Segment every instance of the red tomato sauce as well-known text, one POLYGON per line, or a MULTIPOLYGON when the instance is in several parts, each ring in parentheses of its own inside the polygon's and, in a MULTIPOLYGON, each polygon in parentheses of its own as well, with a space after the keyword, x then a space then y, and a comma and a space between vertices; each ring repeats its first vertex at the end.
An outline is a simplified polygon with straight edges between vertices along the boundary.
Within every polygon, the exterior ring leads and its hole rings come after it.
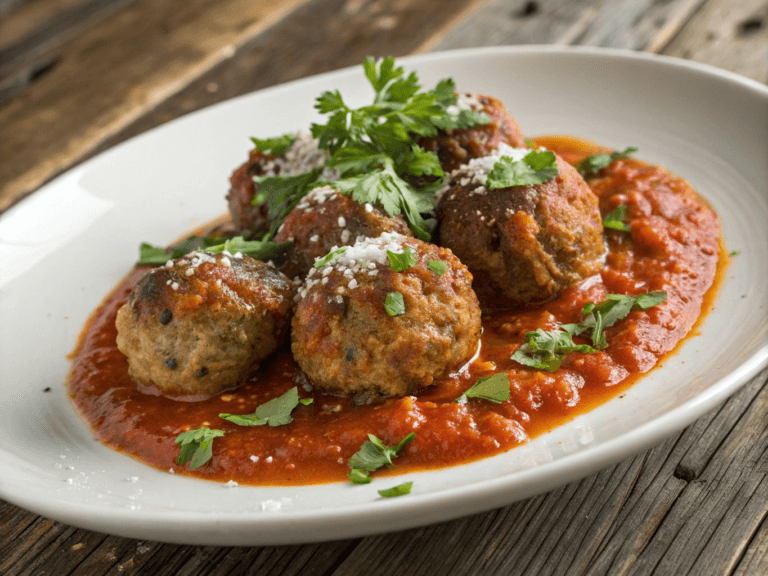
MULTIPOLYGON (((241 427, 221 419, 219 413, 247 414, 296 385, 297 368, 287 345, 264 363, 252 382, 236 390, 197 402, 183 402, 139 392, 128 376, 126 359, 116 348, 115 316, 135 283, 147 270, 138 268, 107 298, 86 326, 75 354, 68 388, 74 402, 102 442, 145 463, 178 473, 251 485, 298 485, 346 480, 349 460, 371 433, 392 446, 413 431, 417 438, 403 449, 391 473, 451 466, 501 453, 551 429, 623 392, 641 375, 652 369, 684 339, 711 305, 726 262, 717 217, 686 182, 659 167, 631 159, 618 160, 588 182, 599 198, 602 215, 625 203, 631 232, 605 230, 608 254, 600 274, 564 291, 555 299, 534 308, 485 316, 480 354, 468 367, 415 396, 392 399, 368 406, 356 406, 350 400, 298 389, 302 398, 311 397, 314 403, 296 407, 291 424, 280 426, 241 427), (606 293, 635 294, 665 289, 668 301, 651 309, 634 311, 606 331, 609 347, 594 354, 567 354, 559 370, 551 373, 528 368, 509 360, 529 330, 554 328, 559 323, 579 323, 584 303, 601 301, 606 293), (174 440, 182 432, 203 426, 226 431, 213 441, 213 458, 195 471, 175 463, 180 451, 174 440), (500 372, 508 372, 512 398, 500 404, 474 398, 463 404, 453 402, 479 378, 500 372)), ((551 136, 536 139, 536 143, 556 152, 572 163, 605 149, 575 138, 551 136)))

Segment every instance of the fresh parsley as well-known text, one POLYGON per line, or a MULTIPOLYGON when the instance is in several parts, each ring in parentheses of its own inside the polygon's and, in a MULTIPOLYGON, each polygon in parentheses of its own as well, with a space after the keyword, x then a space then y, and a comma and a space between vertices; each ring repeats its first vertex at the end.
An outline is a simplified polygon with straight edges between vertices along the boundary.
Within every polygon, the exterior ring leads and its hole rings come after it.
POLYGON ((436 259, 429 259, 427 266, 429 270, 433 271, 436 275, 440 276, 446 272, 448 267, 447 263, 442 260, 436 259))
POLYGON ((590 176, 596 174, 617 160, 625 157, 632 153, 637 152, 638 149, 634 147, 628 147, 622 152, 615 152, 609 155, 605 154, 591 155, 579 162, 576 166, 577 170, 584 176, 590 176))
POLYGON ((475 398, 487 400, 496 403, 500 403, 510 398, 510 382, 506 373, 498 373, 491 376, 479 378, 476 383, 461 395, 455 402, 464 403, 469 398, 475 398))
POLYGON ((322 173, 322 167, 298 175, 290 176, 254 176, 253 180, 258 186, 258 192, 254 197, 252 204, 257 205, 265 201, 267 204, 268 216, 272 222, 271 226, 266 238, 271 238, 276 234, 277 230, 284 219, 303 198, 314 188, 321 184, 319 178, 322 173))
POLYGON ((225 435, 224 430, 212 429, 204 426, 198 429, 192 430, 179 434, 175 440, 176 444, 180 445, 180 453, 177 459, 177 464, 182 466, 188 462, 190 468, 194 470, 198 468, 210 460, 212 456, 212 444, 214 439, 225 435))
POLYGON ((239 252, 257 259, 263 260, 277 257, 285 253, 290 246, 290 243, 278 244, 268 240, 258 241, 245 240, 243 236, 239 236, 231 238, 221 237, 201 237, 193 236, 168 251, 164 248, 145 243, 141 244, 138 265, 161 265, 169 260, 179 258, 191 252, 198 251, 204 251, 214 254, 226 251, 232 254, 239 252))
POLYGON ((386 253, 393 271, 397 272, 401 272, 416 264, 418 260, 410 246, 405 246, 401 253, 397 253, 387 250, 386 253))
POLYGON ((603 220, 603 227, 621 231, 630 232, 631 230, 630 226, 626 222, 627 205, 621 204, 607 214, 603 220))
POLYGON ((500 160, 496 162, 492 169, 488 174, 485 186, 490 189, 496 189, 514 186, 541 184, 556 177, 559 173, 554 152, 532 150, 522 160, 516 161, 507 156, 502 156, 500 160))
POLYGON ((321 268, 336 261, 342 257, 346 252, 348 247, 344 246, 343 247, 335 248, 325 256, 317 260, 314 264, 314 268, 321 268))
POLYGON ((511 359, 523 365, 542 370, 553 372, 559 369, 564 355, 572 352, 591 353, 607 348, 608 344, 604 330, 623 319, 634 309, 647 309, 664 302, 667 296, 665 291, 656 291, 644 294, 633 295, 608 294, 603 301, 597 304, 589 302, 582 309, 583 320, 577 324, 565 324, 548 331, 540 329, 526 333, 525 343, 512 354, 511 359), (589 335, 592 340, 592 346, 575 344, 572 338, 579 335, 589 335))
POLYGON ((374 471, 383 466, 392 467, 394 462, 391 460, 397 456, 404 446, 415 439, 415 433, 411 432, 399 442, 396 446, 392 447, 386 445, 373 434, 368 434, 369 439, 362 444, 360 449, 350 458, 349 463, 351 470, 348 476, 353 483, 360 484, 367 483, 371 481, 369 473, 374 471))
POLYGON ((391 488, 382 490, 378 490, 378 494, 382 497, 387 498, 400 496, 410 494, 412 488, 413 482, 411 481, 395 486, 391 488))
POLYGON ((291 412, 300 404, 307 405, 312 403, 312 399, 299 399, 298 392, 298 388, 295 386, 282 395, 271 400, 263 404, 256 408, 255 412, 251 414, 239 415, 224 413, 219 414, 219 417, 240 426, 255 426, 268 425, 272 427, 289 424, 292 420, 291 412))
POLYGON ((405 313, 405 306, 403 297, 401 293, 395 291, 387 294, 385 301, 385 310, 389 316, 397 316, 405 313))
POLYGON ((291 133, 287 133, 280 136, 265 139, 251 138, 252 142, 258 150, 265 154, 277 157, 282 156, 291 145, 297 140, 297 136, 291 133))

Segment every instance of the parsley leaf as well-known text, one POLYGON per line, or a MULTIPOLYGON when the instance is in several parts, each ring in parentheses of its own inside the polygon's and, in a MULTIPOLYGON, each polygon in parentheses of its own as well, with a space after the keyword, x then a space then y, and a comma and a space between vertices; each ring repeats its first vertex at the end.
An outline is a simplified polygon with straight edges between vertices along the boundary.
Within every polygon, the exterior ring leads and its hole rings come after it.
POLYGON ((440 276, 446 272, 448 267, 447 263, 441 260, 437 259, 429 259, 427 267, 433 272, 437 275, 440 276))
POLYGON ((325 256, 317 260, 314 264, 314 268, 321 268, 336 261, 342 257, 346 252, 348 248, 347 246, 342 246, 334 249, 325 256))
POLYGON ((221 237, 204 237, 192 236, 183 242, 172 248, 170 253, 164 248, 151 245, 143 242, 140 247, 140 258, 137 264, 163 264, 169 260, 179 258, 191 252, 202 251, 215 254, 227 251, 231 254, 242 253, 257 259, 263 260, 280 256, 290 247, 290 243, 277 244, 271 241, 246 241, 243 236, 239 236, 231 238, 221 237))
POLYGON ((631 230, 630 226, 625 223, 627 206, 622 203, 606 215, 602 222, 604 227, 621 231, 630 232, 631 230))
POLYGON ((386 249, 386 253, 392 270, 396 272, 401 272, 418 263, 418 259, 409 245, 405 246, 402 253, 396 253, 386 249))
POLYGON ((378 490, 378 494, 383 497, 387 498, 400 496, 410 494, 413 483, 411 480, 411 482, 407 482, 388 489, 378 490))
POLYGON ((167 253, 165 248, 154 246, 147 243, 141 243, 139 251, 140 255, 137 264, 141 265, 158 264, 163 264, 173 258, 172 254, 167 253))
POLYGON ((212 456, 212 444, 214 439, 225 435, 224 430, 212 429, 204 426, 198 429, 192 430, 179 434, 175 440, 175 443, 180 445, 180 453, 177 459, 177 465, 183 465, 189 462, 189 467, 194 470, 198 468, 210 460, 212 456))
POLYGON ((258 192, 252 202, 255 206, 266 201, 268 209, 268 217, 273 221, 267 238, 273 237, 285 217, 301 200, 311 190, 319 184, 318 179, 322 171, 322 167, 298 175, 292 176, 257 176, 253 177, 254 182, 258 184, 258 192))
POLYGON ((603 169, 607 167, 616 160, 623 158, 632 153, 636 152, 638 148, 632 147, 628 147, 622 152, 615 152, 609 155, 605 154, 601 154, 589 156, 578 163, 576 167, 579 172, 584 176, 588 176, 595 175, 603 169))
POLYGON ((550 151, 542 151, 532 150, 522 160, 516 161, 507 156, 502 156, 487 175, 486 187, 490 189, 506 188, 513 186, 541 184, 556 177, 558 173, 555 154, 550 151))
POLYGON ((640 294, 636 296, 615 294, 607 294, 604 300, 597 304, 588 303, 582 311, 584 319, 581 324, 583 331, 591 331, 593 346, 597 349, 605 349, 608 345, 604 332, 604 329, 613 325, 627 316, 632 309, 640 309, 644 310, 662 303, 666 300, 667 295, 665 291, 657 291, 644 294, 640 294))
POLYGON ((523 365, 542 370, 553 372, 559 369, 564 355, 573 352, 594 353, 595 349, 587 345, 578 345, 573 342, 572 337, 573 333, 566 330, 562 327, 547 331, 540 329, 526 333, 525 343, 516 350, 511 359, 523 365))
POLYGON ((258 150, 265 154, 278 157, 283 155, 290 146, 297 140, 297 136, 291 133, 287 133, 280 136, 264 139, 251 138, 252 142, 258 150))
POLYGON ((415 439, 415 433, 412 432, 405 437, 394 447, 387 446, 382 441, 372 434, 368 434, 369 439, 362 444, 360 449, 355 453, 349 461, 349 465, 352 469, 348 476, 353 483, 367 483, 371 480, 367 473, 372 472, 385 465, 389 467, 393 466, 392 459, 397 456, 404 446, 415 439))
POLYGON ((385 301, 385 310, 389 316, 398 316, 405 313, 405 306, 403 297, 401 293, 395 291, 387 294, 385 301))
POLYGON ((476 383, 461 395, 455 402, 463 403, 469 398, 477 398, 487 400, 496 403, 500 403, 510 398, 510 382, 506 373, 498 373, 491 376, 479 378, 476 383))
POLYGON ((259 426, 267 424, 272 427, 289 424, 292 420, 291 413, 300 403, 305 405, 311 403, 313 399, 299 399, 298 394, 298 388, 295 386, 282 395, 271 400, 263 404, 256 408, 255 412, 251 414, 239 415, 224 413, 219 414, 219 417, 240 426, 259 426))

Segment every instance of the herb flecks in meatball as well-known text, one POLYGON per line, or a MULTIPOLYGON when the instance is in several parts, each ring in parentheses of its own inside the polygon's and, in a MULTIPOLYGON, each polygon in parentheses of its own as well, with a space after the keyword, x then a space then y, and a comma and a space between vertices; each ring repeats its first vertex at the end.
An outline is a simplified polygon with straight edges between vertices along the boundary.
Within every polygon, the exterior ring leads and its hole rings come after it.
POLYGON ((292 247, 282 271, 290 278, 298 277, 303 279, 311 269, 316 259, 324 256, 334 247, 351 245, 362 238, 377 237, 384 232, 396 232, 403 235, 413 236, 403 215, 389 216, 380 208, 369 203, 362 204, 339 192, 330 185, 312 189, 288 215, 279 229, 275 239, 276 243, 293 242, 292 247))
POLYGON ((520 185, 491 189, 487 185, 488 175, 503 155, 520 162, 530 153, 530 149, 514 149, 502 144, 491 156, 475 159, 451 173, 438 202, 438 216, 440 221, 439 244, 451 249, 473 274, 475 289, 483 306, 488 309, 510 307, 551 299, 565 288, 599 272, 605 250, 598 200, 575 169, 556 155, 557 176, 538 184, 520 185))
POLYGON ((457 128, 447 131, 441 131, 437 136, 421 138, 417 143, 426 150, 436 153, 444 170, 450 172, 474 158, 482 157, 492 153, 499 145, 504 144, 515 147, 524 146, 525 139, 517 123, 499 100, 490 96, 458 93, 456 109, 448 111, 455 113, 465 110, 485 113, 491 120, 487 124, 466 128, 457 128))
POLYGON ((385 233, 377 238, 365 239, 349 247, 338 247, 314 266, 297 296, 298 302, 292 325, 292 349, 296 361, 315 387, 332 394, 351 395, 361 404, 382 398, 415 394, 467 361, 477 350, 481 329, 479 304, 471 286, 471 274, 449 250, 395 233, 385 233), (393 293, 400 305, 392 308, 393 293))
POLYGON ((215 394, 241 384, 251 376, 261 361, 275 351, 285 337, 289 325, 295 287, 286 277, 267 264, 240 254, 194 252, 148 272, 137 284, 117 316, 117 346, 128 359, 129 374, 136 383, 148 387, 155 387, 162 393, 171 397, 215 394))

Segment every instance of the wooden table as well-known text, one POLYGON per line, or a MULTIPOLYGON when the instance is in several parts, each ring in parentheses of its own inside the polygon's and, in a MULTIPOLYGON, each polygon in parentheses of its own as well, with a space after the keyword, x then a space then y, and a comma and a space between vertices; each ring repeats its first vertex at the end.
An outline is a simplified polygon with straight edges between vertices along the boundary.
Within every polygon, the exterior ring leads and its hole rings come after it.
MULTIPOLYGON (((569 44, 618 47, 671 55, 719 66, 763 82, 768 82, 768 6, 764 0, 569 0, 397 0, 184 0, 0 0, 0 212, 79 162, 123 140, 190 111, 247 92, 292 79, 361 62, 365 55, 398 55, 470 46, 510 44, 569 44)), ((0 574, 182 574, 186 575, 287 574, 768 574, 768 372, 763 372, 723 405, 659 446, 581 481, 504 508, 432 526, 391 534, 309 545, 239 548, 181 546, 121 538, 74 528, 36 516, 0 500, 0 574)))

